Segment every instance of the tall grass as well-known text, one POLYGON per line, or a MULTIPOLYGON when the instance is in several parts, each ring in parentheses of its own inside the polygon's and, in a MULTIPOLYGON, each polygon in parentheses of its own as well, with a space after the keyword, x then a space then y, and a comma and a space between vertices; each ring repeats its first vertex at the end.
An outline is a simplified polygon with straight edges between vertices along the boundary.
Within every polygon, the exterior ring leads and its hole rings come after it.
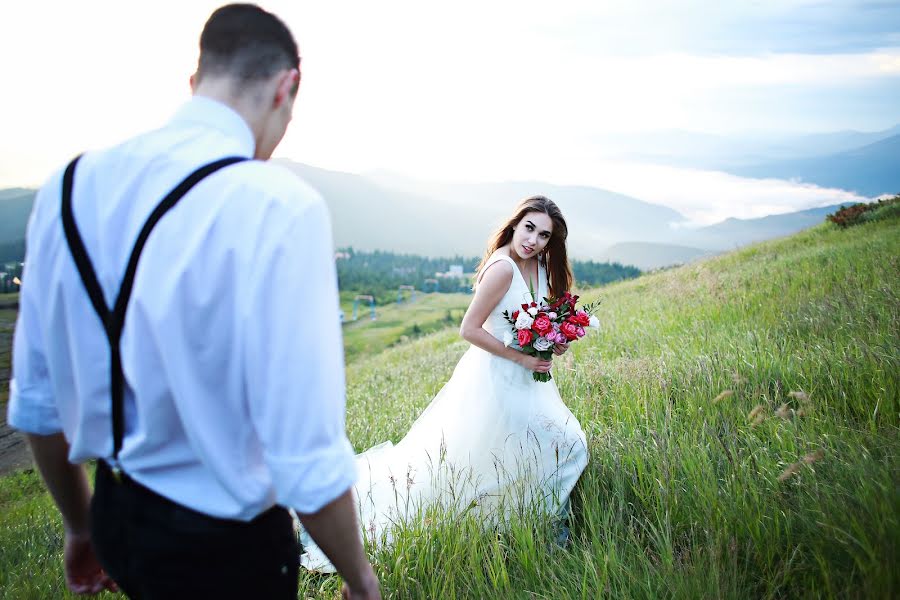
MULTIPOLYGON (((557 385, 588 435, 591 462, 573 494, 570 543, 558 546, 554 524, 526 513, 503 529, 484 528, 471 514, 456 518, 436 514, 398 529, 393 546, 370 549, 388 598, 748 598, 895 597, 898 592, 898 547, 900 540, 900 226, 896 219, 843 230, 827 225, 682 268, 646 276, 586 294, 587 300, 600 299, 601 330, 578 343, 554 368, 557 385)), ((348 364, 348 432, 358 451, 387 439, 398 441, 450 374, 466 346, 451 328, 348 364)), ((34 588, 59 590, 59 524, 45 497, 35 492, 33 476, 21 475, 0 482, 0 585, 12 597, 43 597, 34 588)), ((301 597, 335 598, 340 579, 303 573, 301 597)))

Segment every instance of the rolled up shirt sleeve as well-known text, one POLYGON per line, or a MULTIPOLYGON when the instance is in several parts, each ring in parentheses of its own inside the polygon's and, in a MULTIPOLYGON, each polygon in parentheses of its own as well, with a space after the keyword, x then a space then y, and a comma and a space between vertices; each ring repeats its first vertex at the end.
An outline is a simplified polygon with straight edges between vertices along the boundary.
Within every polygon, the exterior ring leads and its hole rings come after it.
POLYGON ((41 268, 38 243, 34 234, 35 214, 42 199, 47 193, 46 186, 37 195, 27 231, 26 271, 23 275, 19 298, 19 311, 15 329, 13 347, 12 375, 9 385, 9 403, 7 409, 7 422, 13 428, 33 434, 48 435, 63 431, 48 369, 39 306, 41 292, 38 288, 40 280, 37 270, 41 268))
POLYGON ((356 479, 355 456, 345 432, 345 383, 337 282, 329 217, 324 201, 317 199, 306 204, 288 223, 278 223, 276 240, 257 268, 249 303, 253 325, 247 331, 244 350, 251 419, 262 444, 266 463, 271 472, 278 503, 304 513, 316 512, 349 489, 356 479))

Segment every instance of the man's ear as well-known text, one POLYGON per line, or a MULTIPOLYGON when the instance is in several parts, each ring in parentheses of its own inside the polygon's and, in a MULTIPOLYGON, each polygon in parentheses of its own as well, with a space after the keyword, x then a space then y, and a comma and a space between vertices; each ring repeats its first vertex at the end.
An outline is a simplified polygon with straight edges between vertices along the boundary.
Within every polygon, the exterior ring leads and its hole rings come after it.
POLYGON ((198 81, 197 73, 195 72, 190 75, 189 80, 189 84, 192 91, 193 92, 195 92, 198 81))
POLYGON ((282 73, 279 78, 274 99, 274 107, 278 108, 286 101, 296 94, 296 90, 299 83, 300 78, 298 69, 291 69, 282 73))

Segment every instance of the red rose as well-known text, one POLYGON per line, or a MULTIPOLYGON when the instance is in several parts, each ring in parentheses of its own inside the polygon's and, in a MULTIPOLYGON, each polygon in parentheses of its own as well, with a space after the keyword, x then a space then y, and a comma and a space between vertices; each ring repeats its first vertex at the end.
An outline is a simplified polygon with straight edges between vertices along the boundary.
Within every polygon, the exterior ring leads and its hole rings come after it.
POLYGON ((545 313, 539 313, 536 317, 532 326, 532 329, 540 335, 545 337, 553 328, 552 323, 549 318, 545 313))
POLYGON ((560 330, 565 336, 569 340, 573 340, 578 337, 577 332, 578 326, 574 323, 567 320, 560 326, 560 330))
POLYGON ((577 311, 574 316, 570 317, 570 318, 574 323, 583 327, 589 326, 590 322, 590 316, 586 312, 582 311, 577 311))
POLYGON ((531 342, 534 336, 530 330, 526 329, 518 330, 517 335, 518 342, 521 347, 524 347, 531 342))
POLYGON ((515 320, 517 319, 521 311, 517 310, 513 312, 511 316, 512 319, 515 320))

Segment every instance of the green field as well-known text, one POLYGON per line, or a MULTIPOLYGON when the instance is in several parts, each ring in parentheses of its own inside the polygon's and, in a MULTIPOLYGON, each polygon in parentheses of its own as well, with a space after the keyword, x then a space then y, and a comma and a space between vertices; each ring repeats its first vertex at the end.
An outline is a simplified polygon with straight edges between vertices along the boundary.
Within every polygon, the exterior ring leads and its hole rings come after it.
MULTIPOLYGON (((527 517, 500 532, 485 532, 469 518, 414 524, 398 532, 393 548, 372 550, 386 598, 893 598, 900 592, 900 317, 900 222, 895 219, 840 230, 829 224, 692 265, 650 275, 590 292, 585 300, 601 299, 601 329, 575 345, 553 370, 561 392, 587 433, 592 459, 573 496, 572 540, 565 548, 552 544, 549 524, 527 517)), ((455 325, 376 353, 398 337, 396 331, 379 344, 363 340, 392 319, 346 329, 348 347, 348 433, 357 451, 387 439, 397 441, 447 378, 467 345, 458 338, 455 325)), ((62 597, 60 523, 34 475, 26 472, 0 480, 0 594, 14 598, 62 597)), ((301 597, 336 598, 339 578, 303 575, 301 597)), ((449 307, 440 306, 432 317, 439 322, 449 307)))
POLYGON ((416 300, 393 303, 376 307, 376 319, 372 321, 369 307, 360 305, 358 309, 358 320, 352 321, 352 302, 342 305, 346 321, 343 326, 345 359, 348 364, 362 356, 377 354, 388 348, 435 331, 453 326, 458 327, 464 313, 472 297, 466 294, 417 293, 416 300))

